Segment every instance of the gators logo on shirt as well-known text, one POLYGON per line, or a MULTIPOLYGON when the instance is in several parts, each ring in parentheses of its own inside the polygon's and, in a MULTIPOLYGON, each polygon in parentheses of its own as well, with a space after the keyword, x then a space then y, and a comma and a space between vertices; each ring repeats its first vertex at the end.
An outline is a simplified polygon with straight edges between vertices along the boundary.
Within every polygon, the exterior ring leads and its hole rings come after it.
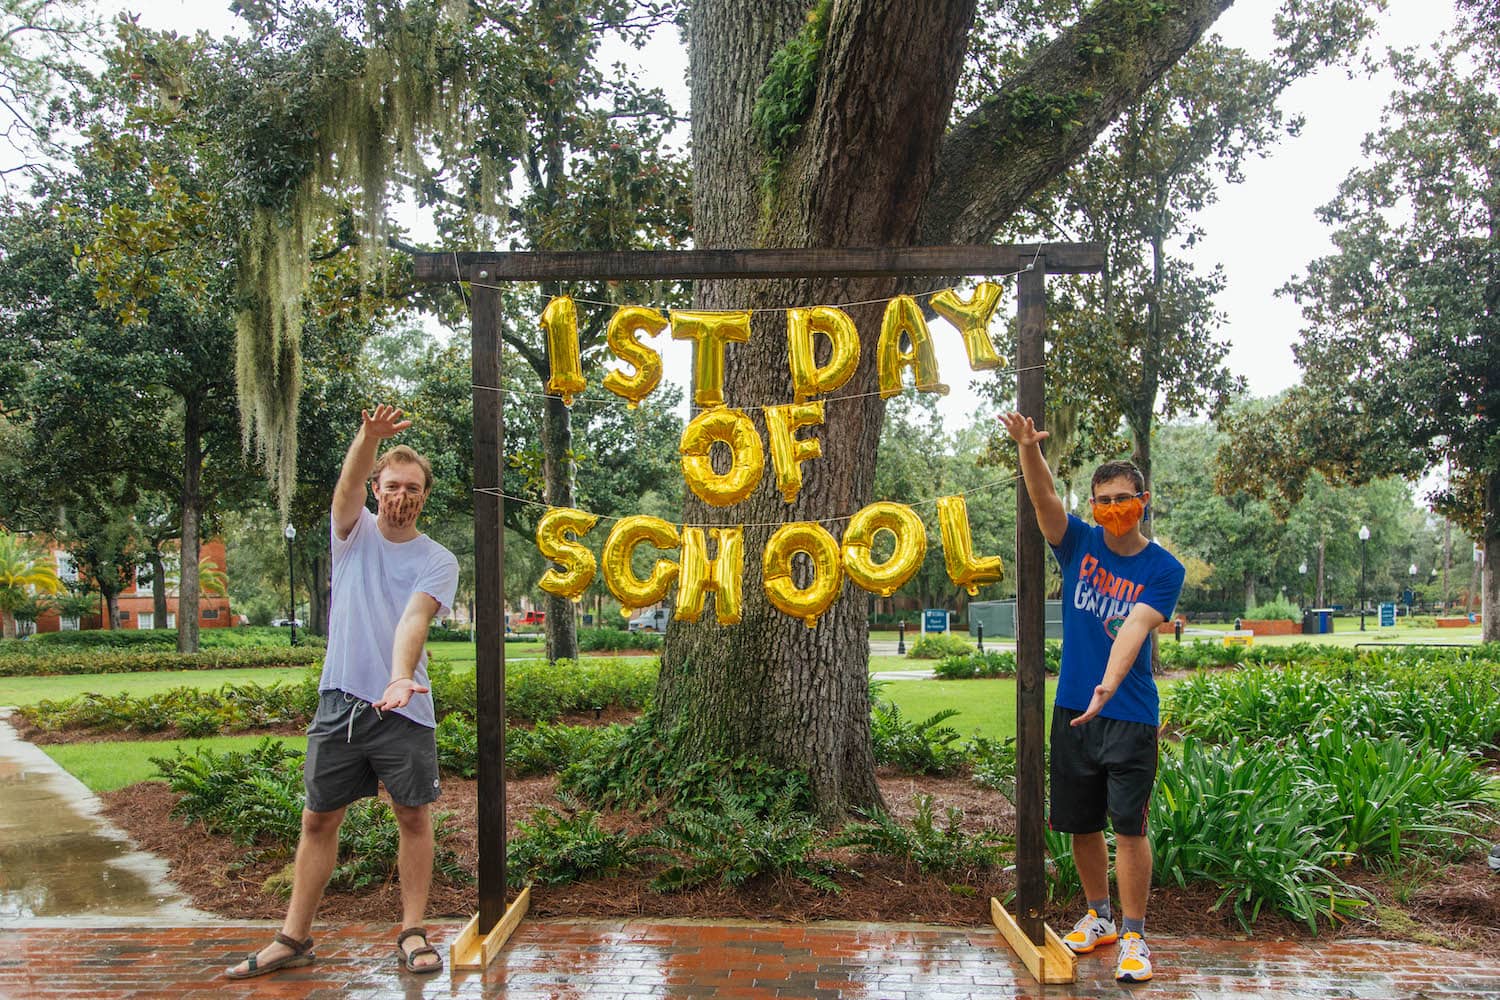
POLYGON ((1096 617, 1111 639, 1116 637, 1143 590, 1144 585, 1116 575, 1102 566, 1094 555, 1086 554, 1081 562, 1079 578, 1073 594, 1073 604, 1075 609, 1096 617))
POLYGON ((1113 641, 1117 637, 1127 618, 1122 616, 1113 616, 1104 622, 1104 629, 1113 641))

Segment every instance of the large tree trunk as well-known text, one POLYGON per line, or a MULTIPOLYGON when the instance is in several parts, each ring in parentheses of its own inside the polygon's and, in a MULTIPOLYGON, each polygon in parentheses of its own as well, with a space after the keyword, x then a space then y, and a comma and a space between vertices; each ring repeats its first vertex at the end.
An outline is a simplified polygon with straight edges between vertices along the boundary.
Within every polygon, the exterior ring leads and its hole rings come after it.
MULTIPOLYGON (((574 469, 570 415, 559 397, 548 395, 545 400, 542 428, 543 473, 546 498, 550 507, 570 507, 574 505, 574 469)), ((546 593, 543 605, 545 616, 546 654, 549 660, 578 658, 575 604, 568 599, 546 593)))
POLYGON ((314 634, 326 637, 328 633, 331 598, 331 557, 329 553, 321 552, 310 559, 311 567, 308 577, 309 583, 309 621, 307 627, 314 634))
POLYGON ((106 630, 114 630, 118 628, 118 591, 101 593, 105 606, 105 619, 102 627, 106 630))
POLYGON ((152 567, 153 629, 167 629, 168 604, 166 590, 166 577, 165 564, 158 546, 160 542, 154 542, 147 559, 152 567))
POLYGON ((1490 472, 1486 479, 1481 593, 1482 639, 1486 642, 1500 642, 1500 622, 1496 619, 1500 612, 1500 580, 1496 576, 1494 558, 1500 551, 1500 470, 1490 472))
POLYGON ((191 395, 185 399, 183 434, 184 449, 183 482, 181 501, 181 523, 182 529, 179 578, 177 624, 178 628, 177 647, 179 653, 197 653, 199 646, 199 566, 201 502, 200 485, 202 466, 201 443, 202 427, 198 400, 191 395))
POLYGON ((1246 570, 1244 574, 1244 599, 1246 612, 1256 604, 1256 580, 1254 572, 1250 570, 1246 570))
MULTIPOLYGON (((988 241, 1004 218, 1085 150, 1103 127, 1178 58, 1227 4, 1227 0, 1179 0, 1147 26, 1105 4, 1037 53, 1028 70, 951 132, 946 127, 974 13, 974 0, 893 3, 888 0, 834 0, 809 114, 774 178, 766 179, 766 155, 750 122, 755 99, 774 54, 806 24, 808 0, 696 0, 689 19, 695 244, 699 247, 868 247, 988 241), (1064 135, 1031 119, 1035 94, 1084 94, 1064 135), (1086 59, 1083 36, 1108 42, 1101 59, 1086 59)), ((771 607, 763 592, 760 559, 769 535, 782 522, 848 516, 872 500, 875 458, 884 414, 875 367, 881 306, 849 309, 860 332, 861 358, 857 373, 826 407, 824 424, 815 431, 823 456, 805 467, 805 486, 792 504, 784 504, 768 473, 750 499, 730 508, 713 508, 689 494, 683 516, 689 525, 746 525, 743 618, 738 626, 718 626, 711 598, 700 622, 671 624, 655 703, 665 726, 682 728, 685 754, 755 755, 808 773, 821 816, 831 822, 853 808, 880 805, 868 725, 866 603, 846 590, 812 629, 771 607)), ((696 306, 709 309, 758 308, 751 341, 726 351, 725 397, 729 406, 753 407, 792 401, 782 306, 881 300, 903 288, 895 279, 705 282, 696 287, 696 306)), ((764 436, 763 418, 757 408, 751 415, 764 436)))

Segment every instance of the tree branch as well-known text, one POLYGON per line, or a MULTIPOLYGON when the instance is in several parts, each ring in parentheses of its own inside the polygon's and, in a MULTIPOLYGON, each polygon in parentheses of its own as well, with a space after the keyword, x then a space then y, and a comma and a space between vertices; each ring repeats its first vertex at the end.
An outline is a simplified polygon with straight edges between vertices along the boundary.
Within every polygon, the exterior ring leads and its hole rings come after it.
POLYGON ((1169 0, 1160 14, 1144 15, 1142 5, 1119 0, 1101 0, 1078 22, 1033 56, 1026 67, 976 110, 952 127, 942 146, 937 177, 921 218, 923 244, 985 243, 1028 198, 1080 156, 1120 112, 1135 101, 1196 42, 1233 0, 1169 0))

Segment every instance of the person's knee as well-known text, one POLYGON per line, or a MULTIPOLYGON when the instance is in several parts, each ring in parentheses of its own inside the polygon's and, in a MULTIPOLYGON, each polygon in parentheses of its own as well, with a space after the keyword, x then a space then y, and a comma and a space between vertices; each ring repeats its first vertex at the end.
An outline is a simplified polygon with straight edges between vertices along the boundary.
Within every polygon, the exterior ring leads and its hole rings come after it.
POLYGON ((415 806, 405 806, 398 804, 394 804, 393 809, 401 834, 405 836, 415 836, 430 835, 432 830, 430 815, 430 809, 429 805, 415 806))
POLYGON ((304 837, 316 838, 325 837, 336 834, 342 822, 346 809, 340 808, 335 810, 324 812, 318 812, 306 809, 302 812, 302 833, 304 837))

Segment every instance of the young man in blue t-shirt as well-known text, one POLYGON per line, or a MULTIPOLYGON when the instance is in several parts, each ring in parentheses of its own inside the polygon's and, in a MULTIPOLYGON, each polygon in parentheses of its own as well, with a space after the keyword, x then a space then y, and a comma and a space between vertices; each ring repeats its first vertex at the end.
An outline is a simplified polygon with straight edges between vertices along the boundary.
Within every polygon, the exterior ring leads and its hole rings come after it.
POLYGON ((1063 941, 1077 954, 1121 940, 1115 975, 1122 982, 1143 982, 1153 976, 1143 934, 1152 865, 1146 820, 1157 767, 1158 696, 1151 669, 1150 635, 1174 610, 1185 574, 1181 562, 1141 532, 1140 523, 1150 498, 1140 471, 1130 462, 1106 462, 1092 476, 1090 503, 1096 525, 1093 529, 1064 509, 1039 443, 1048 433, 1036 430, 1032 419, 1012 412, 999 418, 1018 445, 1021 469, 1041 532, 1051 546, 1062 570, 1063 638, 1062 659, 1051 730, 1050 828, 1072 834, 1073 854, 1089 909, 1063 941), (1123 913, 1122 938, 1117 933, 1109 903, 1106 817, 1116 833, 1116 871, 1123 913))

